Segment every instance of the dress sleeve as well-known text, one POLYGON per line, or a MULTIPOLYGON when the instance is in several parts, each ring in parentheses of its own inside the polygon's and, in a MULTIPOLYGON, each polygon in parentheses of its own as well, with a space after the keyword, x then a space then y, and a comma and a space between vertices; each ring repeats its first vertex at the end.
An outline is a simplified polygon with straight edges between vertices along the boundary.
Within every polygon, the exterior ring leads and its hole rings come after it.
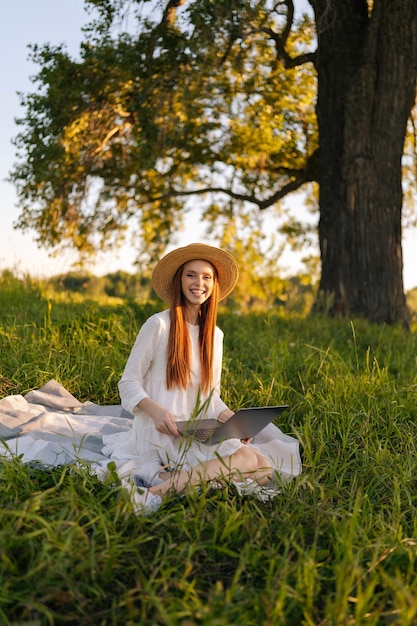
POLYGON ((222 370, 223 348, 223 332, 216 326, 215 333, 215 344, 213 368, 213 381, 214 385, 213 404, 213 413, 216 419, 220 413, 228 407, 223 401, 220 396, 221 390, 221 376, 222 370))
POLYGON ((162 330, 158 315, 150 317, 142 326, 137 336, 133 347, 129 356, 121 379, 118 385, 122 405, 128 412, 133 413, 135 408, 140 401, 150 396, 145 389, 145 381, 146 375, 153 361, 162 330))

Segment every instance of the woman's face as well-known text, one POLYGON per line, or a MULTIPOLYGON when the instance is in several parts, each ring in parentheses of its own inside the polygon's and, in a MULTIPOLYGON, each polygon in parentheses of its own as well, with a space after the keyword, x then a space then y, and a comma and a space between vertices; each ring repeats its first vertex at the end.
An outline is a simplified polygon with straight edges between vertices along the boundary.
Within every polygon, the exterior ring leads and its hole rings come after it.
POLYGON ((212 293, 214 284, 214 268, 209 262, 201 260, 193 260, 185 264, 182 271, 181 282, 182 292, 188 304, 194 306, 200 306, 209 298, 212 293))

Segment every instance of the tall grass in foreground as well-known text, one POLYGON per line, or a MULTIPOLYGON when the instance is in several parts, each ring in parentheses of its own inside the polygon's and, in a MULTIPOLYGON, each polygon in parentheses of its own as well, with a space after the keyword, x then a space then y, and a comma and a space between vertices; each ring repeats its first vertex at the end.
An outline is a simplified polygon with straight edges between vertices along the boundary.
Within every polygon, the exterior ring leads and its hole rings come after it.
MULTIPOLYGON (((152 518, 136 518, 115 480, 101 483, 84 467, 63 467, 49 471, 0 458, 0 624, 35 626, 47 624, 96 625, 278 625, 417 624, 417 532, 415 511, 417 495, 417 396, 417 338, 396 328, 371 326, 362 321, 288 318, 278 312, 240 316, 223 311, 219 323, 225 332, 223 396, 231 407, 281 402, 291 405, 278 424, 283 431, 300 438, 304 473, 284 487, 279 497, 265 504, 238 496, 232 485, 222 490, 201 489, 184 497, 172 496, 152 518)), ((152 310, 151 305, 104 306, 91 302, 48 302, 35 284, 22 286, 10 277, 0 285, 0 395, 25 392, 55 378, 79 398, 107 404, 118 403, 117 383, 139 326, 152 310)))

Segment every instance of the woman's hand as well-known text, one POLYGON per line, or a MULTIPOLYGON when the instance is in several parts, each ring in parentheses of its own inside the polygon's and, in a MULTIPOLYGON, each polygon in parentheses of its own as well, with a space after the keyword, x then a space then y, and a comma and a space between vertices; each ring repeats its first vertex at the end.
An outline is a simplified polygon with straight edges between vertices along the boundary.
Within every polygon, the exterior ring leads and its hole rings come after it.
POLYGON ((171 412, 160 406, 151 416, 155 424, 156 430, 161 433, 169 435, 180 436, 173 416, 171 412))
MULTIPOLYGON (((228 408, 226 408, 218 415, 217 420, 223 423, 229 419, 235 414, 228 408)), ((253 437, 242 439, 241 438, 241 442, 246 445, 249 444, 253 441, 253 437)))
POLYGON ((175 436, 180 436, 173 416, 171 412, 148 397, 143 399, 138 405, 139 409, 147 413, 153 420, 157 431, 164 434, 175 436))

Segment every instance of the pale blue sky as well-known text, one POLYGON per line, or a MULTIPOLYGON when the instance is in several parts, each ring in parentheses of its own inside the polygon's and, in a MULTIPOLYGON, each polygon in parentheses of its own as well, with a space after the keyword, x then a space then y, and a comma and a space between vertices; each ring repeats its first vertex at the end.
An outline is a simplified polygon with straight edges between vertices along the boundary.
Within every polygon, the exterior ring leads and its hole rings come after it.
MULTIPOLYGON (((1 75, 0 88, 1 105, 0 128, 1 147, 0 154, 0 270, 6 268, 40 277, 57 274, 70 270, 74 257, 67 253, 51 259, 47 251, 38 249, 34 241, 34 233, 23 234, 12 227, 19 214, 14 186, 4 181, 15 160, 14 149, 10 141, 18 132, 13 119, 22 115, 17 92, 21 91, 25 93, 32 91, 30 76, 36 73, 37 69, 28 59, 28 43, 47 44, 65 43, 70 53, 76 57, 82 36, 81 29, 89 19, 84 10, 83 0, 11 0, 2 6, 2 34, 0 41, 1 75)), ((404 281, 406 290, 417 286, 417 230, 406 234, 404 241, 404 281)), ((134 251, 125 245, 122 253, 101 257, 91 269, 100 274, 121 269, 133 272, 134 251)), ((195 240, 195 226, 186 232, 181 243, 185 244, 195 240)), ((284 261, 287 268, 296 261, 294 257, 286 256, 284 261)))

